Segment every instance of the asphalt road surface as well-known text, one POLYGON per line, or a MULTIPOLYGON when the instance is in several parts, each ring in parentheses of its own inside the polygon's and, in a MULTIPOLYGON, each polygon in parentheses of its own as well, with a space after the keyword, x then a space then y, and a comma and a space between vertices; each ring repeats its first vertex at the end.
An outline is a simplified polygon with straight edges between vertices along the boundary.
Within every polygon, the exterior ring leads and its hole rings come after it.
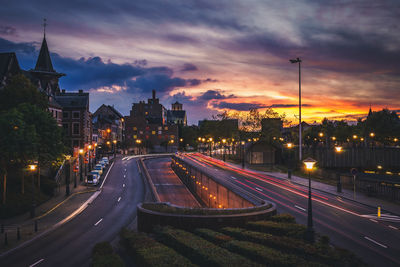
POLYGON ((90 266, 91 254, 92 249, 96 243, 104 241, 111 241, 118 236, 120 229, 133 221, 136 216, 136 208, 137 204, 143 201, 145 189, 143 181, 138 172, 137 159, 125 160, 117 159, 111 169, 105 182, 101 193, 84 211, 74 218, 48 234, 37 239, 33 242, 24 247, 15 250, 5 256, 0 258, 0 266, 41 266, 57 267, 66 266, 90 266))
MULTIPOLYGON (((385 221, 377 220, 376 216, 377 210, 350 200, 342 199, 333 195, 319 191, 314 191, 312 196, 313 202, 312 208, 314 221, 314 229, 319 233, 329 236, 332 243, 352 251, 360 257, 368 264, 374 266, 400 266, 400 217, 393 214, 383 214, 385 221)), ((276 203, 279 213, 289 213, 296 217, 297 222, 307 224, 307 210, 308 188, 292 184, 288 181, 279 179, 248 170, 243 170, 239 168, 199 154, 187 154, 182 156, 184 160, 192 162, 196 166, 205 171, 228 181, 264 199, 276 203)))
POLYGON ((201 207, 201 206, 185 185, 182 182, 179 178, 173 171, 170 166, 171 162, 171 157, 161 157, 159 158, 146 159, 144 162, 148 170, 150 176, 158 194, 162 202, 169 202, 175 205, 187 207, 201 207))

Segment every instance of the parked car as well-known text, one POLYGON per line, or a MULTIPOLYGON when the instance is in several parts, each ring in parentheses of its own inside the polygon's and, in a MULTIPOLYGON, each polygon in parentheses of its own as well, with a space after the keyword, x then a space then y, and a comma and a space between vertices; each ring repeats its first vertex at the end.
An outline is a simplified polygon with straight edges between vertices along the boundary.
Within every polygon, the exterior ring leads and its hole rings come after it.
POLYGON ((99 171, 100 175, 103 173, 103 168, 101 164, 98 164, 92 169, 95 170, 99 171))
POLYGON ((86 180, 86 184, 88 184, 97 185, 99 182, 100 181, 98 172, 89 172, 89 174, 87 176, 86 180))

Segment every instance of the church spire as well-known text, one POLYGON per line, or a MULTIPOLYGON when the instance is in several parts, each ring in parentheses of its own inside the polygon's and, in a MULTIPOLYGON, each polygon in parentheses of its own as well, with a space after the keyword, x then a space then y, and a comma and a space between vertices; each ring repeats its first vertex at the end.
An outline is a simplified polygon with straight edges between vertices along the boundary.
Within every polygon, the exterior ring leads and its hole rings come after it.
POLYGON ((35 71, 54 72, 56 71, 53 68, 53 67, 48 48, 46 38, 46 32, 45 32, 47 24, 47 20, 45 19, 44 19, 43 28, 44 26, 44 35, 40 51, 39 56, 36 63, 35 70, 35 71))
POLYGON ((370 105, 370 109, 369 110, 368 116, 369 118, 372 114, 372 112, 371 103, 370 105))

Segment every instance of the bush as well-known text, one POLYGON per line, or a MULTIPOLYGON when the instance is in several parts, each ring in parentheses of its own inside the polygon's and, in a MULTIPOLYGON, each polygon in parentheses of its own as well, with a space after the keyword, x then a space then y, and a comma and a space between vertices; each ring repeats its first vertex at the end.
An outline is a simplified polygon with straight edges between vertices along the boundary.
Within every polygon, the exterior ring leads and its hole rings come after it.
POLYGON ((218 245, 220 245, 226 242, 233 240, 234 239, 230 236, 208 229, 200 228, 202 229, 198 229, 194 230, 194 233, 202 237, 207 240, 212 242, 218 245))
POLYGON ((304 239, 305 234, 306 230, 306 227, 302 225, 289 223, 280 223, 272 221, 259 221, 255 222, 249 222, 246 224, 246 228, 255 231, 269 233, 275 235, 279 235, 291 237, 299 239, 304 239))
POLYGON ((107 242, 103 242, 96 244, 92 252, 93 267, 121 267, 125 266, 124 262, 122 260, 118 255, 114 253, 112 246, 107 242))
POLYGON ((211 266, 260 266, 247 259, 234 253, 229 252, 229 251, 186 231, 165 227, 164 227, 157 230, 166 243, 178 250, 182 252, 195 263, 204 266, 210 265, 211 266))
POLYGON ((51 179, 41 176, 41 191, 45 194, 49 196, 53 196, 54 195, 54 191, 57 186, 57 183, 52 179, 51 179))
POLYGON ((275 215, 269 218, 270 221, 279 222, 287 223, 291 223, 295 224, 296 222, 295 217, 289 214, 277 214, 279 215, 275 215))
POLYGON ((190 261, 178 253, 174 250, 162 244, 142 233, 133 232, 125 229, 121 230, 121 242, 124 246, 128 252, 136 261, 139 265, 144 266, 166 266, 170 265, 177 266, 194 266, 190 261))

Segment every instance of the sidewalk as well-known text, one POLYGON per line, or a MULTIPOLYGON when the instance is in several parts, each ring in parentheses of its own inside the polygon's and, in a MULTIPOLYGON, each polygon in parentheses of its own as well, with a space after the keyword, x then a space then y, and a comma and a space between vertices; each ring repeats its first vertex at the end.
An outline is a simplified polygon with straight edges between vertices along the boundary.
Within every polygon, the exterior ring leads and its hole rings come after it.
MULTIPOLYGON (((331 185, 316 181, 311 180, 311 186, 313 190, 321 191, 326 193, 359 203, 363 204, 370 207, 376 208, 380 206, 382 210, 396 215, 400 215, 400 204, 399 204, 382 199, 368 196, 363 192, 356 191, 355 200, 354 197, 353 190, 343 188, 341 193, 337 192, 337 188, 336 185, 331 185)), ((286 180, 294 184, 303 186, 308 187, 308 179, 297 176, 292 175, 289 180, 287 173, 274 172, 270 172, 255 170, 250 167, 246 166, 245 169, 265 175, 271 176, 282 180, 286 180)), ((230 162, 225 162, 238 168, 242 168, 241 164, 237 164, 230 162)))
POLYGON ((35 212, 36 217, 32 219, 29 212, 9 219, 3 220, 1 222, 4 226, 4 233, 0 233, 0 253, 4 253, 6 251, 42 234, 47 230, 51 229, 55 225, 69 216, 80 207, 92 196, 94 192, 98 190, 98 187, 88 187, 84 185, 78 185, 75 189, 71 183, 70 186, 70 196, 66 197, 66 185, 61 186, 59 192, 49 200, 39 206, 36 207, 35 212), (35 231, 35 220, 37 223, 37 231, 35 231), (18 229, 19 227, 20 240, 18 240, 18 229), (6 244, 6 235, 7 237, 7 244, 6 244))

